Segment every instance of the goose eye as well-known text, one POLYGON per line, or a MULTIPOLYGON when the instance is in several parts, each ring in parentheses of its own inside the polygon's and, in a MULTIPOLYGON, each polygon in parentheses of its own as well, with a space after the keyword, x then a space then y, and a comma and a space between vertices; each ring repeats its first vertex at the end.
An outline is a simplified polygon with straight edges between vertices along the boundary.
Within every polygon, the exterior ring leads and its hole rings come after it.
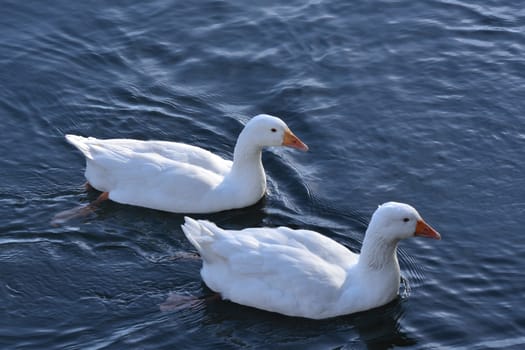
POLYGON ((271 128, 271 129, 272 132, 276 132, 277 131, 276 128, 271 128))
POLYGON ((407 222, 411 219, 407 218, 404 218, 403 221, 405 222, 407 222))

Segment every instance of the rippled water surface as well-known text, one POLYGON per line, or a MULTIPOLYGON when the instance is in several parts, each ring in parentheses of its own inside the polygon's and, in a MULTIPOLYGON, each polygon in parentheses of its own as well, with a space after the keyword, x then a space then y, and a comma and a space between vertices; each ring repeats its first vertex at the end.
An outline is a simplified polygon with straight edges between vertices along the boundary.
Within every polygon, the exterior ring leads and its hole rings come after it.
POLYGON ((409 348, 520 349, 525 347, 524 260, 523 220, 525 209, 524 153, 525 149, 525 12, 522 1, 291 1, 287 2, 203 1, 6 1, 0 13, 0 342, 2 348, 39 349, 156 349, 247 348, 356 349, 409 348), (49 224, 54 214, 97 198, 83 189, 84 159, 63 137, 67 132, 104 138, 123 137, 188 142, 230 158, 241 125, 259 112, 280 116, 310 147, 309 153, 269 148, 263 155, 269 186, 267 198, 253 207, 204 216, 228 228, 283 225, 314 229, 357 251, 370 215, 379 203, 394 199, 412 204, 443 235, 443 241, 409 240, 400 244, 399 259, 406 284, 399 299, 373 311, 322 321, 290 318, 222 301, 163 313, 159 307, 171 294, 208 295, 199 275, 201 260, 185 257, 195 252, 180 230, 183 216, 108 202, 88 217, 59 226, 49 224))

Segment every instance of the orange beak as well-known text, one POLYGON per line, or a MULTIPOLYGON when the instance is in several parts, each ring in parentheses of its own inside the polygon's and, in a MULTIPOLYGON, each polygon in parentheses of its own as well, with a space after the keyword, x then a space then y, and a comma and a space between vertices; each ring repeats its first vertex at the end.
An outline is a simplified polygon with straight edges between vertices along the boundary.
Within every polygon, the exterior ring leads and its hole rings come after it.
POLYGON ((286 129, 284 135, 282 145, 298 149, 303 151, 307 151, 308 150, 308 146, 301 141, 298 137, 294 135, 290 129, 286 129))
POLYGON ((441 239, 441 235, 434 229, 423 220, 421 219, 417 221, 415 236, 418 236, 440 240, 441 239))

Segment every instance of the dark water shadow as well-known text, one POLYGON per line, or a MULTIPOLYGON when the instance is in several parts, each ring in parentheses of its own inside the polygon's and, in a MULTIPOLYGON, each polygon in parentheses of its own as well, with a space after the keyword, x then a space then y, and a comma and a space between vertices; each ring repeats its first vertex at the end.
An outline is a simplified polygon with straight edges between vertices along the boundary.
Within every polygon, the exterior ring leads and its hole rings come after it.
MULTIPOLYGON (((370 310, 354 314, 322 320, 316 320, 286 316, 241 305, 228 301, 216 300, 199 304, 202 312, 201 329, 211 328, 215 329, 219 328, 218 332, 231 334, 231 338, 245 341, 249 339, 251 343, 258 343, 262 347, 269 346, 273 348, 286 349, 298 348, 311 349, 323 348, 344 349, 364 348, 369 349, 390 349, 395 347, 412 346, 417 345, 417 339, 402 328, 401 321, 404 315, 404 299, 397 298, 386 305, 370 310)), ((212 295, 213 292, 203 285, 204 292, 203 296, 212 295)))

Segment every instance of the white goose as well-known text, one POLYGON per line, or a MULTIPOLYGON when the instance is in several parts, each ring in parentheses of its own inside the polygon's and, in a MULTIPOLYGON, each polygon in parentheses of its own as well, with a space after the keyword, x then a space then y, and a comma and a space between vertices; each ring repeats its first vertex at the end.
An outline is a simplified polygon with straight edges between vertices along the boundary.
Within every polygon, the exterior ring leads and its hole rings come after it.
POLYGON ((72 135, 66 135, 66 139, 80 150, 86 158, 86 166, 85 175, 89 185, 102 192, 97 202, 108 199, 121 203, 179 213, 208 213, 249 206, 261 199, 266 192, 266 178, 261 159, 262 148, 266 146, 287 146, 306 151, 308 147, 294 135, 281 119, 268 115, 258 115, 250 120, 239 135, 234 151, 233 162, 222 158, 202 148, 181 143, 161 141, 144 141, 129 139, 111 139, 103 140, 72 135))
POLYGON ((373 215, 367 230, 360 255, 353 253, 340 244, 316 232, 307 230, 294 230, 286 227, 272 228, 249 228, 238 231, 221 229, 211 222, 187 218, 182 228, 187 238, 199 252, 203 260, 201 275, 208 287, 220 294, 222 298, 241 304, 286 315, 317 319, 327 318, 361 311, 384 305, 395 298, 399 290, 400 272, 396 251, 398 242, 402 239, 414 236, 419 236, 440 239, 439 233, 425 223, 416 210, 407 204, 389 202, 380 206, 373 215))

